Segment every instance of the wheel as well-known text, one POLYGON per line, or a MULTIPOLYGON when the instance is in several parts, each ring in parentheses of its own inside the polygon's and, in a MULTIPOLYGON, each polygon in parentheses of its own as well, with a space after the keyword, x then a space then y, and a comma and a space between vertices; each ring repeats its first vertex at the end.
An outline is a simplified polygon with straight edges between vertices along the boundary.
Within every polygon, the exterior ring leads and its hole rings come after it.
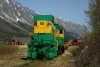
POLYGON ((61 51, 62 49, 62 53, 64 53, 64 47, 62 47, 61 51))
POLYGON ((62 54, 62 50, 60 49, 58 49, 58 55, 61 55, 62 54))

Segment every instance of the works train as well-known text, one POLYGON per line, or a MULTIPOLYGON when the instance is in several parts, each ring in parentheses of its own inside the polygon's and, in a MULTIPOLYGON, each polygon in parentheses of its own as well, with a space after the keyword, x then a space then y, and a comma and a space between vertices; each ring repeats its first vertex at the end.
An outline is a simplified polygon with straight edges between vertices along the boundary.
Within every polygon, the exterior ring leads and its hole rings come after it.
POLYGON ((64 28, 58 24, 55 24, 54 21, 54 16, 52 15, 34 15, 34 25, 33 29, 34 29, 32 38, 33 39, 29 40, 28 44, 28 48, 27 57, 30 58, 34 59, 41 58, 46 58, 48 59, 53 58, 63 53, 64 51, 64 28))

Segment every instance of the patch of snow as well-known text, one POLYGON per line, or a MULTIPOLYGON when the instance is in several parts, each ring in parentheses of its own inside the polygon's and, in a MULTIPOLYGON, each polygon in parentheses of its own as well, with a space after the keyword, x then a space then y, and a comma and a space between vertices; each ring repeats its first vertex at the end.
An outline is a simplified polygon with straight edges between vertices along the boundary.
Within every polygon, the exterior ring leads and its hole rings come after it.
POLYGON ((61 17, 57 17, 60 18, 61 20, 61 17))
POLYGON ((2 12, 5 16, 6 18, 10 19, 15 22, 17 22, 15 20, 10 17, 10 16, 3 12, 2 12))
MULTIPOLYGON (((13 12, 13 14, 15 17, 17 19, 17 17, 13 12)), ((17 20, 16 20, 16 21, 17 21, 17 20)))
POLYGON ((3 17, 1 15, 0 17, 6 21, 11 23, 11 24, 13 23, 3 17))
POLYGON ((65 22, 67 22, 67 21, 61 18, 61 17, 57 17, 60 19, 65 22))
POLYGON ((16 11, 16 6, 15 9, 16 11))
POLYGON ((23 22, 27 23, 27 24, 32 26, 32 25, 28 23, 25 19, 21 18, 23 19, 23 22))
POLYGON ((33 11, 30 12, 33 13, 33 11))
POLYGON ((20 7, 20 5, 17 6, 20 7))
POLYGON ((34 13, 40 14, 42 13, 36 12, 34 13))
POLYGON ((1 15, 0 17, 3 18, 1 15))
POLYGON ((28 32, 28 31, 14 24, 17 28, 21 29, 28 32))
POLYGON ((18 18, 18 21, 25 23, 24 22, 23 20, 18 18))
POLYGON ((30 16, 33 17, 33 15, 30 16))
POLYGON ((64 21, 61 17, 57 17, 61 20, 64 21))
POLYGON ((5 1, 9 4, 9 2, 10 1, 6 0, 5 1))
POLYGON ((7 20, 4 18, 4 17, 0 16, 0 18, 7 20))
POLYGON ((28 32, 28 31, 16 25, 10 21, 6 19, 1 16, 0 17, 6 21, 10 22, 11 24, 18 28, 28 32))
POLYGON ((18 18, 15 20, 18 21, 20 19, 18 18))
POLYGON ((13 5, 15 6, 15 1, 13 1, 13 5))
POLYGON ((21 13, 17 12, 19 16, 21 15, 19 14, 21 13))
POLYGON ((63 21, 68 22, 68 21, 63 19, 63 21))

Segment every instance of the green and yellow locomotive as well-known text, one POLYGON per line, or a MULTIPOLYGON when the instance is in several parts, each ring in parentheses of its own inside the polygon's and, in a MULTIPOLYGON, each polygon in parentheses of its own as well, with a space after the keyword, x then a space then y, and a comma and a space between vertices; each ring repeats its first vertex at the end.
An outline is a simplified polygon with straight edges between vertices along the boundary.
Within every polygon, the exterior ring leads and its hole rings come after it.
POLYGON ((64 52, 64 29, 63 27, 59 25, 54 23, 54 16, 50 15, 34 15, 34 29, 33 27, 34 31, 33 30, 34 35, 32 37, 34 38, 28 42, 28 50, 27 57, 34 59, 41 58, 46 58, 48 59, 53 58, 64 52))

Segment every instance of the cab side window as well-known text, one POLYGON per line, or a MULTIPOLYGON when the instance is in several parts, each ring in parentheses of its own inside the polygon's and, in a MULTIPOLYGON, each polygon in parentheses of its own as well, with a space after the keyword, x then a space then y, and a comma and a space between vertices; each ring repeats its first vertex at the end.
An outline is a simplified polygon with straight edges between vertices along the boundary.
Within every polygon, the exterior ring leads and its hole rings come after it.
POLYGON ((60 34, 62 34, 62 30, 60 30, 60 34))

